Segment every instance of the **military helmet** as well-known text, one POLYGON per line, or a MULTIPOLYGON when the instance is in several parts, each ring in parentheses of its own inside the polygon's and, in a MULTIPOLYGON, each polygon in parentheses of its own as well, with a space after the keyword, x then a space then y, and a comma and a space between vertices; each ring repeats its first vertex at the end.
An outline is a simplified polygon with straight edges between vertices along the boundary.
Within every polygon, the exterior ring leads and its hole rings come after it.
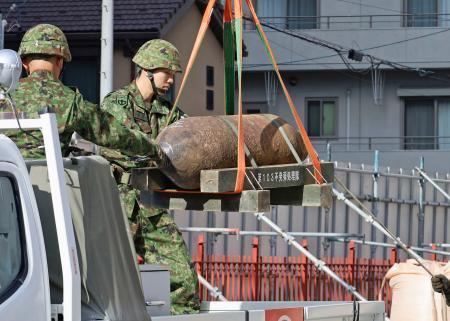
POLYGON ((29 55, 38 54, 48 55, 62 57, 67 62, 71 61, 71 55, 66 37, 62 31, 56 26, 49 24, 38 24, 27 31, 23 37, 18 51, 21 57, 29 55))
POLYGON ((160 39, 156 39, 148 41, 141 46, 138 51, 135 55, 132 60, 135 64, 142 68, 146 70, 151 70, 159 68, 166 68, 175 72, 181 72, 180 57, 179 53, 175 46, 168 42, 164 40, 160 39))

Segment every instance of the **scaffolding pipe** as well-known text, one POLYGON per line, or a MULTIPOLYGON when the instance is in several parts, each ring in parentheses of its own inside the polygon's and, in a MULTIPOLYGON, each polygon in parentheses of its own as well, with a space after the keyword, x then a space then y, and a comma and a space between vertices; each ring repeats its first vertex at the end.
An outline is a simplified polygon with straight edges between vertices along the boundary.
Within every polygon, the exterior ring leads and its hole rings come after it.
MULTIPOLYGON (((391 232, 382 224, 377 220, 373 214, 367 213, 361 209, 355 204, 345 197, 345 195, 333 188, 333 193, 337 198, 338 200, 342 200, 345 204, 351 208, 357 213, 364 218, 367 222, 371 224, 390 239, 394 242, 394 244, 401 248, 406 252, 413 258, 432 276, 434 276, 429 269, 423 264, 424 262, 423 258, 421 257, 415 252, 409 248, 406 244, 401 241, 400 237, 397 237, 391 232)), ((335 179, 340 182, 337 178, 335 179)), ((341 183, 345 187, 345 186, 341 183)))
MULTIPOLYGON (((241 231, 236 228, 218 228, 196 227, 184 227, 180 228, 180 232, 195 232, 210 233, 226 235, 251 236, 276 236, 279 234, 275 232, 265 231, 241 231)), ((350 233, 335 233, 313 232, 285 232, 291 236, 306 237, 327 237, 346 238, 350 238, 363 239, 364 235, 360 234, 350 233)))
MULTIPOLYGON (((349 172, 352 173, 368 174, 370 175, 374 173, 372 172, 374 171, 361 169, 353 168, 337 167, 338 163, 336 161, 335 164, 335 171, 349 172)), ((390 173, 380 172, 379 175, 385 177, 399 178, 408 179, 413 179, 415 180, 419 178, 415 175, 401 174, 390 173)), ((434 179, 434 182, 441 183, 450 183, 450 180, 444 179, 434 179)))
POLYGON ((199 274, 197 274, 199 282, 200 283, 208 289, 209 293, 214 299, 225 302, 228 301, 222 294, 222 293, 218 288, 213 286, 204 278, 199 274))
POLYGON ((317 258, 310 252, 298 243, 293 236, 285 232, 277 225, 264 215, 264 213, 254 213, 257 219, 265 223, 270 227, 287 242, 287 244, 292 246, 295 248, 308 258, 315 266, 319 271, 322 271, 328 275, 342 286, 356 298, 361 301, 367 301, 355 288, 347 283, 343 280, 335 273, 322 261, 317 258))
MULTIPOLYGON (((371 246, 377 246, 391 248, 398 248, 398 246, 393 244, 379 242, 360 240, 355 240, 357 239, 351 241, 355 242, 353 243, 371 246)), ((428 253, 441 255, 446 256, 450 256, 450 252, 435 250, 411 246, 410 249, 415 250, 413 251, 428 253)), ((330 237, 326 240, 330 241, 343 242, 348 242, 348 239, 330 237)))
POLYGON ((450 248, 450 243, 431 243, 429 244, 423 244, 424 246, 428 246, 430 247, 434 246, 444 248, 450 248))
POLYGON ((450 195, 446 192, 432 179, 421 169, 417 167, 414 168, 419 172, 420 176, 422 176, 426 180, 442 194, 446 199, 450 201, 450 195))

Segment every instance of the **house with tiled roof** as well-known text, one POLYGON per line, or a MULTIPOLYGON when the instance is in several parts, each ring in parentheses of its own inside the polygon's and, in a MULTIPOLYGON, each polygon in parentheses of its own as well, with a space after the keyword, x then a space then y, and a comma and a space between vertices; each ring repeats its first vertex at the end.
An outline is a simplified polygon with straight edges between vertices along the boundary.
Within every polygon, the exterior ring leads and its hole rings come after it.
MULTIPOLYGON (((43 23, 55 24, 61 28, 67 36, 74 60, 65 66, 62 81, 69 85, 75 85, 90 101, 99 102, 101 11, 102 0, 77 0, 71 1, 49 0, 0 0, 0 11, 6 22, 4 47, 16 50, 25 31, 36 24, 43 23)), ((185 67, 194 43, 206 4, 204 0, 114 0, 114 77, 113 90, 117 89, 129 83, 135 76, 135 68, 131 59, 139 47, 149 39, 162 38, 173 43, 181 53, 182 66, 185 67)), ((189 115, 201 115, 220 114, 224 113, 223 78, 222 18, 219 10, 215 10, 196 63, 190 75, 190 80, 187 84, 180 105, 189 115)), ((175 77, 175 93, 181 84, 181 74, 175 77)))

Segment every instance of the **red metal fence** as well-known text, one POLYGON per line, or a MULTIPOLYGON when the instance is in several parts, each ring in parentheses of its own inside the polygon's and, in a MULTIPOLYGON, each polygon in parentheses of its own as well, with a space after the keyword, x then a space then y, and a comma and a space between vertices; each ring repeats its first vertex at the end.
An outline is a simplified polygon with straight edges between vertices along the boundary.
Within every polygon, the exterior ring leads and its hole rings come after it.
MULTIPOLYGON (((305 256, 301 255, 293 257, 262 257, 258 255, 258 238, 253 238, 252 256, 208 256, 204 254, 205 244, 204 237, 200 234, 198 244, 198 251, 193 260, 199 273, 214 286, 218 288, 228 300, 239 301, 331 301, 353 300, 350 294, 341 286, 324 273, 319 271, 305 256)), ((347 258, 321 258, 337 275, 354 287, 369 300, 377 300, 384 276, 388 270, 398 259, 397 250, 392 248, 389 260, 377 259, 356 258, 356 248, 354 242, 350 242, 347 258)), ((390 307, 391 295, 389 287, 386 283, 381 293, 387 309, 390 307)), ((204 287, 200 285, 200 295, 202 300, 212 300, 212 298, 204 287)), ((307 240, 302 240, 302 246, 307 247, 307 240)))

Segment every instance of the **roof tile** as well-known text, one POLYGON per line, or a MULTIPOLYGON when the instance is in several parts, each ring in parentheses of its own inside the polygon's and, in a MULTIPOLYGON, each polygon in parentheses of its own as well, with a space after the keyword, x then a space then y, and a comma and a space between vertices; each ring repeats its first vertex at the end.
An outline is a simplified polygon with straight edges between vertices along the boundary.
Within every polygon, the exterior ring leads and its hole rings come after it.
MULTIPOLYGON (((79 31, 100 32, 101 26, 101 0, 82 0, 72 1, 50 0, 24 0, 20 2, 12 0, 0 0, 0 11, 6 19, 8 23, 7 28, 7 32, 11 32, 24 31, 33 26, 39 23, 49 23, 57 25, 65 32, 75 32, 79 31), (15 3, 16 5, 15 9, 10 10, 11 6, 15 3)), ((115 31, 140 31, 161 30, 170 19, 188 0, 114 0, 114 27, 115 31)))

